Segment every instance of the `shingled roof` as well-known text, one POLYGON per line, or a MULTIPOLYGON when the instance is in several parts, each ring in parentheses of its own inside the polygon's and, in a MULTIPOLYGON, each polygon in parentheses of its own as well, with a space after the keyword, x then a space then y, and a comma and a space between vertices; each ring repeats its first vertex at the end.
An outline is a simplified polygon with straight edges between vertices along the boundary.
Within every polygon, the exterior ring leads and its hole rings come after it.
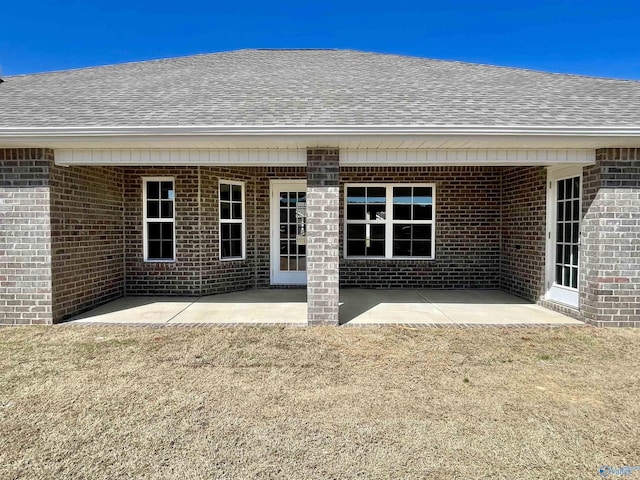
POLYGON ((392 55, 339 50, 240 50, 236 51, 20 76, 6 77, 0 87, 0 127, 185 126, 295 126, 333 125, 348 126, 468 125, 497 126, 640 126, 640 82, 547 73, 529 70, 392 55))

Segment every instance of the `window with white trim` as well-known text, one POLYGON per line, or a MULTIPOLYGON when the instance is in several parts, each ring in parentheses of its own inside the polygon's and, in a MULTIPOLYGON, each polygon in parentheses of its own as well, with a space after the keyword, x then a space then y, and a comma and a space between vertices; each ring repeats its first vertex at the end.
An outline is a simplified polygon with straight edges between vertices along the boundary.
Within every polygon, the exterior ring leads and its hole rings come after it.
POLYGON ((435 184, 346 184, 345 189, 345 257, 354 258, 414 258, 433 259, 435 250, 435 184))
POLYGON ((245 214, 244 183, 222 180, 219 183, 219 207, 220 213, 219 217, 220 227, 220 258, 224 260, 240 259, 244 259, 245 253, 245 214))
POLYGON ((144 255, 145 261, 175 261, 175 204, 174 179, 170 177, 143 178, 143 221, 144 255))

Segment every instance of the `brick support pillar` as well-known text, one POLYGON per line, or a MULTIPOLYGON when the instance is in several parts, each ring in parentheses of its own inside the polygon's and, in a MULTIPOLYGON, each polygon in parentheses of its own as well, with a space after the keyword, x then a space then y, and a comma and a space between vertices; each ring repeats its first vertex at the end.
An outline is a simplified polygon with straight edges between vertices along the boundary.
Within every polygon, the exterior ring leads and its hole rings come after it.
POLYGON ((0 149, 0 324, 52 324, 52 296, 49 169, 53 155, 53 151, 40 149, 0 149))
POLYGON ((338 325, 339 320, 339 150, 327 149, 309 149, 307 153, 307 203, 306 207, 307 219, 307 300, 309 325, 338 325))
POLYGON ((600 149, 596 151, 596 164, 585 168, 583 174, 583 211, 580 308, 583 318, 595 326, 625 326, 640 327, 640 148, 624 148, 620 149, 600 149))

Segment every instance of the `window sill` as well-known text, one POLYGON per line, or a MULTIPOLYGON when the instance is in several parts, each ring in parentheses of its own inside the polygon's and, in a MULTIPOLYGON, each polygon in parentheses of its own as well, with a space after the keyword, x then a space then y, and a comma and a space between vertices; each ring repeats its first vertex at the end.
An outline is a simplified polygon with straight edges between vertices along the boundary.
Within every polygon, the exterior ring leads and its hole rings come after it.
POLYGON ((222 262, 245 261, 243 260, 246 260, 246 257, 229 257, 225 258, 220 258, 219 260, 222 262))
POLYGON ((176 259, 144 259, 144 262, 147 263, 175 263, 176 261, 176 259))

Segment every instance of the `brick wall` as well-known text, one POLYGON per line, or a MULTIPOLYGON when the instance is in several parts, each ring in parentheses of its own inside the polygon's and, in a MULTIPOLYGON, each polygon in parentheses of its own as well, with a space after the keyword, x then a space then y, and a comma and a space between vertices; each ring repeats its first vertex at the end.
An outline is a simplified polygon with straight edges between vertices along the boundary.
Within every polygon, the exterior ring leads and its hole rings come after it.
POLYGON ((601 149, 596 151, 596 164, 583 170, 583 213, 581 263, 581 311, 584 318, 596 326, 627 326, 640 327, 640 149, 601 149))
POLYGON ((50 165, 50 188, 52 259, 53 319, 59 321, 71 315, 124 295, 123 216, 122 204, 123 196, 123 177, 121 169, 104 167, 62 167, 50 165))
POLYGON ((289 167, 234 167, 202 167, 190 168, 128 168, 123 170, 124 184, 126 255, 126 295, 203 295, 240 290, 256 287, 268 288, 270 284, 270 179, 295 179, 306 178, 305 168, 289 167), (142 211, 142 178, 156 176, 174 177, 176 194, 176 262, 157 263, 144 261, 143 252, 142 211), (221 261, 219 250, 219 232, 218 189, 220 180, 243 181, 245 186, 246 238, 246 258, 242 260, 221 261))
POLYGON ((542 167, 515 167, 502 169, 501 247, 500 264, 500 287, 511 293, 535 302, 539 301, 544 294, 545 263, 546 199, 546 169, 542 167))
POLYGON ((0 324, 39 324, 52 322, 51 300, 52 296, 50 262, 51 258, 49 212, 49 168, 53 155, 50 150, 38 149, 22 149, 4 150, 0 149, 0 324))
MULTIPOLYGON (((497 167, 475 167, 353 167, 340 169, 340 218, 344 219, 344 184, 352 183, 434 183, 436 187, 436 199, 435 230, 436 252, 434 260, 356 260, 343 258, 343 241, 340 242, 340 284, 345 287, 392 288, 500 288, 500 189, 501 169, 497 167)), ((340 221, 340 235, 343 239, 344 223, 340 221)))

